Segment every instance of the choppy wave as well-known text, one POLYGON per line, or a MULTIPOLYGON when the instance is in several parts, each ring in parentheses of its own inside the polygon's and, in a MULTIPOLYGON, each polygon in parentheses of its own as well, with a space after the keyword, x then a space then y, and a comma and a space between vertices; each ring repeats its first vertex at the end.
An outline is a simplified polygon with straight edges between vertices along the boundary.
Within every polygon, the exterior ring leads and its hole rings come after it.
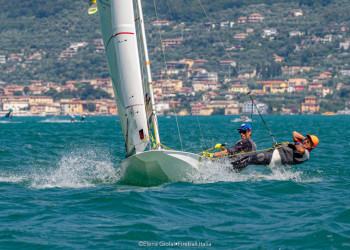
POLYGON ((52 188, 86 188, 104 185, 113 185, 119 180, 112 162, 108 154, 100 150, 92 149, 78 149, 68 153, 59 160, 46 166, 38 166, 34 165, 29 167, 26 173, 21 172, 17 173, 13 172, 6 172, 0 173, 0 182, 7 183, 16 183, 23 184, 35 189, 52 188))
POLYGON ((51 188, 55 187, 64 188, 83 188, 92 187, 100 185, 110 185, 114 184, 118 181, 116 173, 108 154, 104 152, 91 149, 80 149, 70 152, 59 161, 55 167, 38 170, 34 170, 31 176, 32 180, 30 186, 34 188, 51 188))
MULTIPOLYGON (((320 137, 320 144, 312 153, 309 162, 296 166, 270 169, 264 166, 252 166, 239 173, 228 172, 229 163, 203 165, 200 172, 183 181, 147 187, 125 185, 119 181, 123 174, 116 171, 119 159, 123 159, 124 142, 119 122, 113 117, 95 117, 96 123, 82 126, 69 126, 53 122, 40 122, 43 118, 17 118, 23 124, 2 125, 0 151, 0 201, 1 214, 0 245, 4 248, 87 248, 136 249, 140 242, 209 242, 214 249, 240 248, 267 249, 285 248, 290 249, 321 249, 325 248, 344 249, 350 247, 349 222, 349 160, 348 147, 339 147, 350 143, 349 132, 339 136, 333 126, 347 128, 350 117, 301 116, 295 117, 272 116, 265 119, 279 142, 291 136, 291 128, 306 133, 310 131, 320 137)), ((199 152, 221 142, 228 142, 231 146, 238 138, 236 126, 230 122, 232 117, 198 117, 203 133, 203 138, 197 127, 197 117, 178 117, 185 151, 199 152)), ((161 142, 175 149, 182 149, 174 120, 159 117, 161 142)), ((267 148, 272 143, 263 123, 256 121, 254 125, 254 138, 259 148, 267 148)))
POLYGON ((17 124, 22 123, 24 122, 18 121, 0 121, 0 123, 5 124, 17 124))

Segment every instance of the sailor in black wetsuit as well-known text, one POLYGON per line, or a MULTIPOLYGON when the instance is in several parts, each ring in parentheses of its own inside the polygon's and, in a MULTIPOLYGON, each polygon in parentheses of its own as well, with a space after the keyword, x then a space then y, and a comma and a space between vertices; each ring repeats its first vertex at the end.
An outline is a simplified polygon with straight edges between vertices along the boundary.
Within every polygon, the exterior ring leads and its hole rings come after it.
POLYGON ((299 133, 294 130, 293 137, 294 143, 283 143, 276 146, 276 147, 264 152, 253 154, 255 155, 251 156, 249 164, 252 165, 267 165, 270 167, 274 167, 278 165, 293 165, 300 164, 305 162, 309 159, 311 150, 317 146, 319 141, 316 135, 306 135, 306 137, 299 133))
POLYGON ((250 124, 247 123, 243 124, 237 129, 240 134, 241 138, 233 147, 226 149, 221 144, 217 144, 214 149, 221 149, 222 151, 209 154, 210 158, 220 158, 226 156, 228 156, 232 165, 232 170, 238 172, 244 169, 249 164, 251 160, 251 156, 254 155, 257 149, 256 145, 251 138, 252 128, 250 124), (252 152, 246 154, 244 152, 252 152))
POLYGON ((13 112, 12 114, 13 110, 11 108, 8 113, 3 117, 6 118, 10 118, 8 119, 12 120, 13 112))

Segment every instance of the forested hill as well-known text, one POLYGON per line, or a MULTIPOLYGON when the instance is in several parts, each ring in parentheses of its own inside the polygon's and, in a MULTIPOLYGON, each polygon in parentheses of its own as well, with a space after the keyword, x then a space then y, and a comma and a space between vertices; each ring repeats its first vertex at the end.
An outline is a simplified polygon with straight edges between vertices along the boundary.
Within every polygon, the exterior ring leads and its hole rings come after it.
MULTIPOLYGON (((237 48, 229 53, 230 58, 237 61, 239 73, 248 73, 264 65, 272 65, 275 54, 285 58, 281 66, 311 66, 323 71, 334 71, 347 68, 348 58, 339 48, 339 43, 349 38, 350 17, 350 0, 235 0, 156 0, 156 9, 160 20, 168 20, 172 22, 172 26, 162 28, 162 39, 183 38, 183 46, 165 51, 167 60, 179 60, 183 58, 198 59, 205 59, 209 61, 205 69, 218 72, 222 76, 227 72, 220 72, 219 61, 229 59, 221 43, 227 48, 237 48), (237 25, 237 19, 242 16, 247 17, 255 12, 264 16, 264 23, 237 25), (221 29, 217 26, 214 30, 209 31, 204 28, 206 22, 227 22, 235 23, 230 29, 221 29), (279 34, 273 37, 263 38, 262 34, 266 28, 276 28, 279 34), (313 38, 323 38, 328 35, 333 35, 334 39, 329 43, 313 43, 313 38), (250 33, 246 40, 238 40, 233 37, 238 33, 250 33), (304 16, 293 18, 293 9, 301 8, 304 16), (290 37, 290 31, 300 31, 304 37, 290 37), (338 27, 346 27, 341 32, 338 27)), ((57 0, 53 1, 41 0, 1 0, 2 11, 0 13, 0 55, 21 57, 20 61, 0 64, 1 75, 0 80, 10 84, 25 84, 34 79, 58 82, 88 78, 108 77, 109 73, 104 53, 96 53, 96 47, 92 43, 94 39, 101 38, 99 19, 98 15, 87 15, 88 0, 57 0), (73 43, 86 42, 89 47, 67 60, 58 60, 61 53, 73 43), (33 60, 25 64, 25 60, 37 54, 41 55, 41 60, 33 60)), ((143 2, 153 74, 159 74, 163 66, 158 29, 150 24, 156 20, 154 0, 143 2)), ((266 77, 280 77, 277 75, 270 75, 266 77)))

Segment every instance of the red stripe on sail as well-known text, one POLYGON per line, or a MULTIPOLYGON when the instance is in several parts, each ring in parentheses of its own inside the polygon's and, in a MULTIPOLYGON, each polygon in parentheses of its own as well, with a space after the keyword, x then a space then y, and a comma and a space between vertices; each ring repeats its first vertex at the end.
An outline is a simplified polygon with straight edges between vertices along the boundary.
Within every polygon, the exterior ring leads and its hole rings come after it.
POLYGON ((133 35, 136 33, 128 32, 121 32, 116 34, 112 37, 115 37, 122 34, 128 34, 133 35))
POLYGON ((144 106, 144 104, 134 104, 136 105, 131 105, 124 108, 127 109, 131 107, 138 106, 144 106))

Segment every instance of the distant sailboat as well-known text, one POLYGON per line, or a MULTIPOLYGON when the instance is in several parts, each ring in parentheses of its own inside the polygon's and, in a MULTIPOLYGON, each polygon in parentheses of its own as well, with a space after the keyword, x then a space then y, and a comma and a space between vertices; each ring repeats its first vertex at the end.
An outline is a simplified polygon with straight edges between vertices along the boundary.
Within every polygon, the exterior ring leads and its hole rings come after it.
POLYGON ((230 121, 234 122, 252 122, 253 120, 246 116, 241 116, 240 118, 236 118, 233 120, 230 121))
POLYGON ((152 87, 152 81, 145 34, 144 23, 141 4, 141 0, 98 0, 97 4, 100 17, 102 33, 112 81, 116 97, 120 120, 125 142, 126 158, 120 165, 119 170, 123 172, 125 182, 137 185, 152 185, 167 182, 189 180, 194 173, 198 172, 202 161, 202 157, 192 153, 165 149, 160 141, 154 97, 152 87))

